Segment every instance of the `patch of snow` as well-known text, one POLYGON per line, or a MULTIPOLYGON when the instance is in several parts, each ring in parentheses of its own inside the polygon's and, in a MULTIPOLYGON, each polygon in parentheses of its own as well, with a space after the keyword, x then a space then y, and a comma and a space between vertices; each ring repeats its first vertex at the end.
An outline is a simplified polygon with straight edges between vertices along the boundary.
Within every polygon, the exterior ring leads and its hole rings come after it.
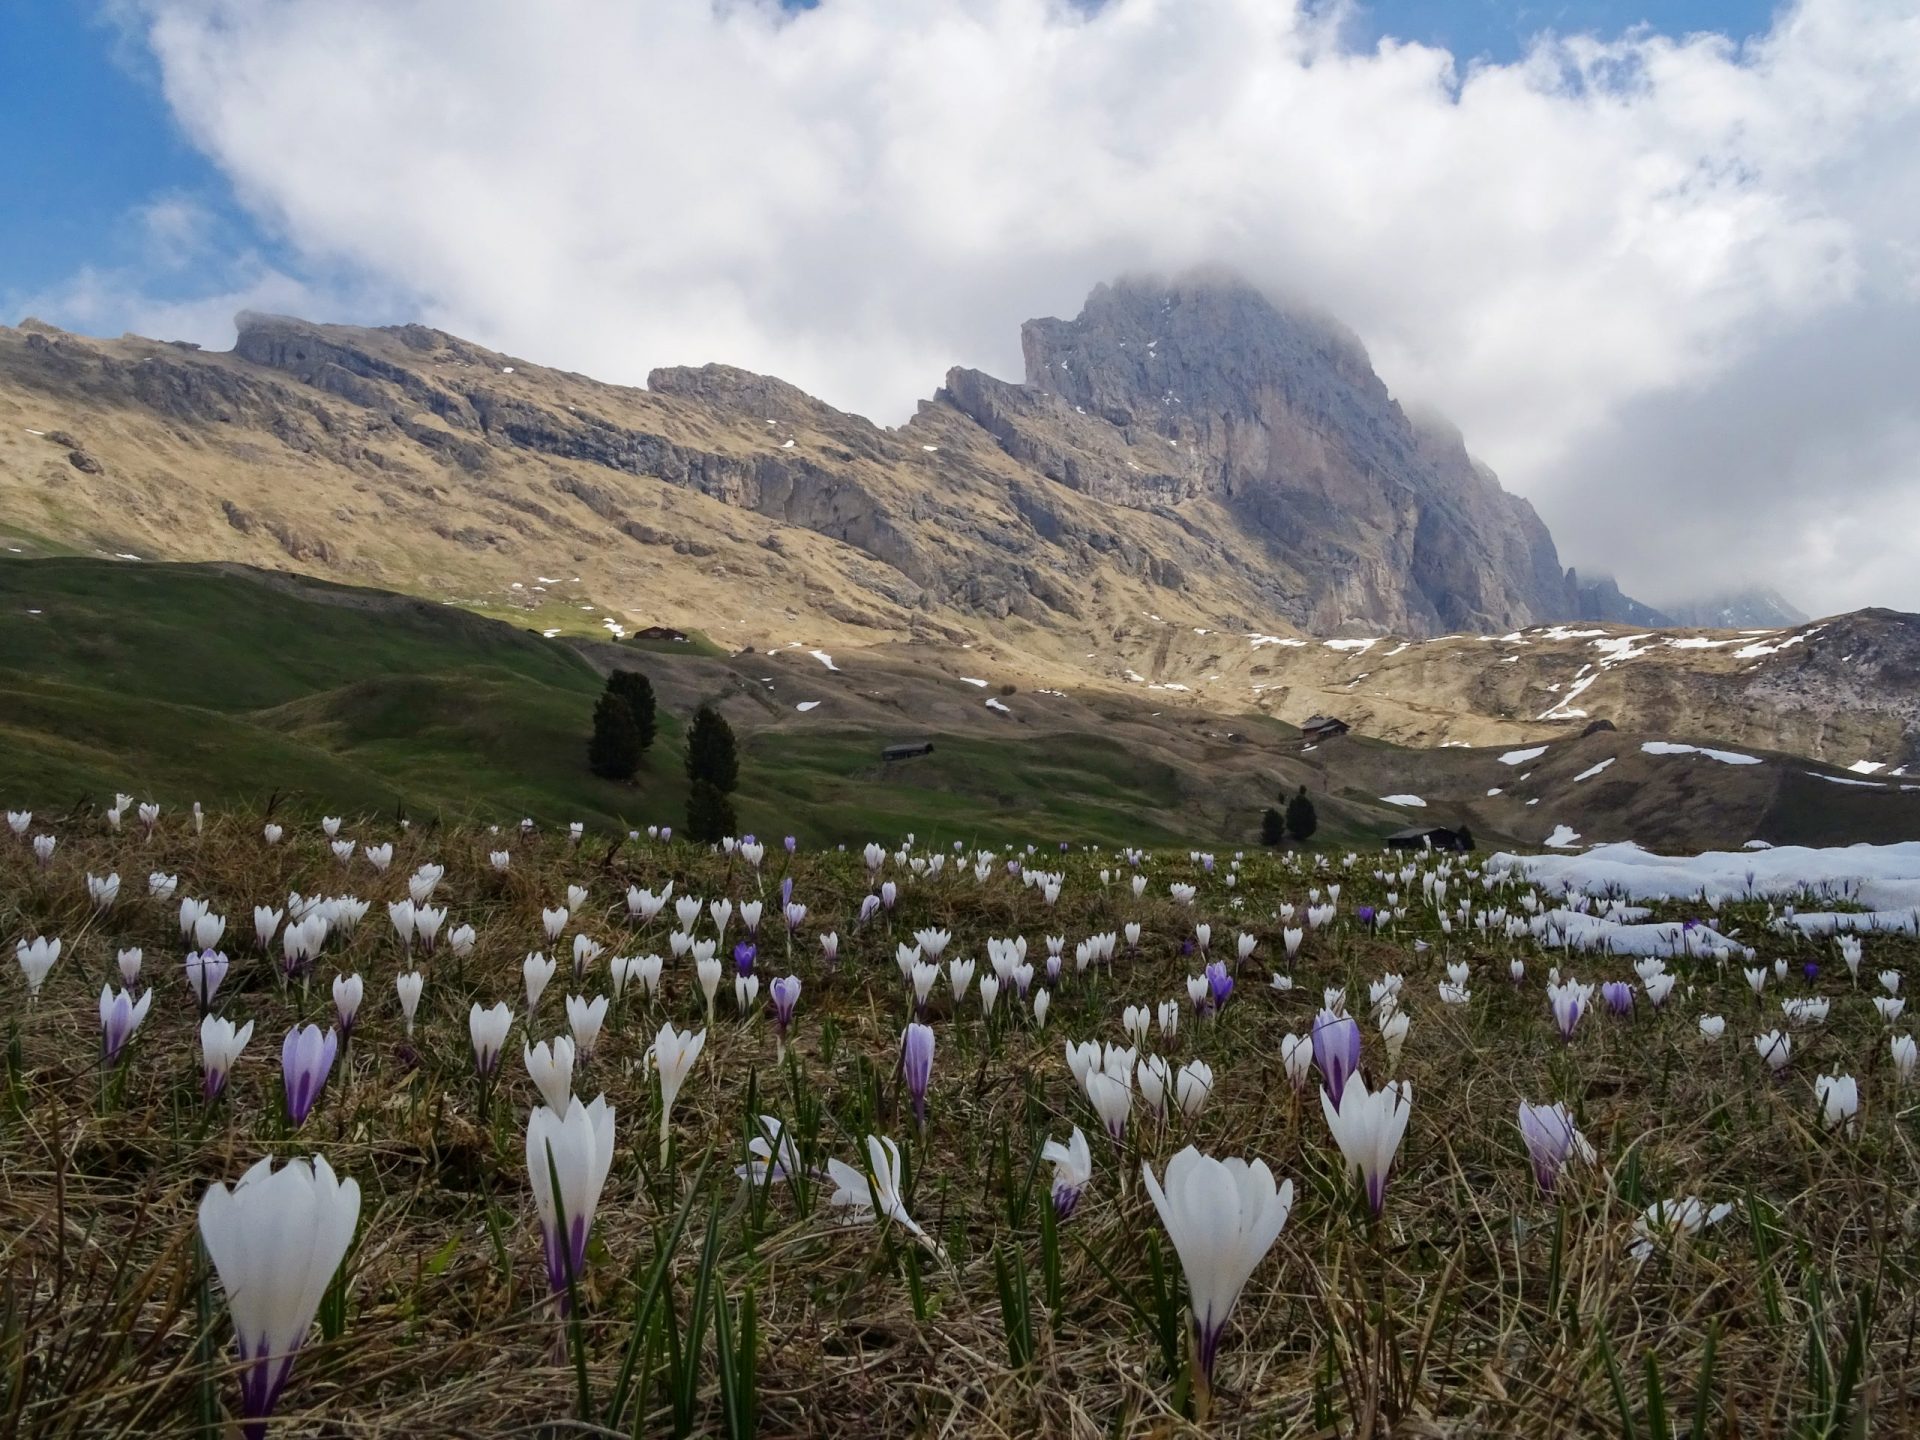
POLYGON ((1308 642, 1300 639, 1254 633, 1249 636, 1252 648, 1258 649, 1264 646, 1273 646, 1291 648, 1304 648, 1308 642))
POLYGON ((1408 649, 1411 642, 1407 641, 1402 641, 1392 650, 1387 653, 1387 659, 1408 649))
POLYGON ((1587 712, 1570 708, 1572 702, 1599 678, 1599 673, 1588 673, 1590 667, 1583 666, 1581 671, 1571 683, 1566 692, 1555 704, 1537 718, 1541 720, 1568 718, 1584 718, 1587 712))
POLYGON ((785 449, 794 447, 795 443, 793 439, 789 438, 783 442, 780 448, 785 449))
POLYGON ((1376 638, 1369 638, 1331 639, 1321 642, 1325 647, 1342 651, 1364 653, 1376 643, 1376 638))
POLYGON ((1602 639, 1592 641, 1591 646, 1603 655, 1599 663, 1604 668, 1610 668, 1614 665, 1626 662, 1651 652, 1653 645, 1635 648, 1637 641, 1656 639, 1651 635, 1643 634, 1602 639))
POLYGON ((1578 783, 1601 773, 1613 764, 1615 757, 1610 757, 1602 760, 1574 777, 1574 783, 1578 783))
POLYGON ((795 705, 795 709, 801 713, 807 713, 818 707, 822 702, 816 700, 799 702, 795 705))
POLYGON ((1668 639, 1666 643, 1670 648, 1681 649, 1699 649, 1712 648, 1734 643, 1731 638, 1713 639, 1702 636, 1668 639))
POLYGON ((928 453, 936 453, 939 449, 938 445, 924 444, 921 447, 922 451, 928 453))
POLYGON ((1515 750, 1504 753, 1499 758, 1500 763, 1513 766, 1528 762, 1546 753, 1547 746, 1540 746, 1515 750))
POLYGON ((1486 792, 1487 797, 1492 797, 1497 796, 1503 793, 1502 787, 1491 787, 1486 792))
POLYGON ((1846 768, 1852 773, 1863 775, 1872 775, 1886 768, 1885 762, 1876 762, 1862 759, 1853 763, 1846 768))
POLYGON ((809 652, 811 656, 819 661, 830 671, 838 672, 839 668, 834 662, 832 656, 822 650, 816 649, 809 652))
POLYGON ((1859 788, 1867 788, 1884 789, 1888 788, 1884 782, 1855 779, 1839 776, 1829 775, 1819 772, 1806 771, 1805 774, 1822 779, 1834 784, 1859 788))
POLYGON ((543 638, 554 638, 560 635, 561 631, 558 629, 547 629, 542 631, 543 638))
POLYGON ((507 374, 511 374, 515 373, 515 367, 511 366, 503 366, 500 373, 507 374))
POLYGON ((1426 808, 1427 803, 1423 798, 1413 795, 1402 794, 1382 797, 1383 802, 1407 807, 1420 808, 1426 808))
POLYGON ((987 688, 989 682, 984 679, 964 676, 960 677, 963 682, 980 688, 987 688))
POLYGON ((1791 900, 1806 896, 1844 898, 1875 910, 1909 912, 1920 903, 1920 840, 1890 844, 1825 847, 1779 846, 1761 851, 1711 851, 1688 856, 1666 856, 1647 851, 1630 841, 1601 845, 1576 858, 1494 854, 1487 863, 1490 875, 1517 871, 1543 890, 1646 901, 1686 901, 1706 897, 1735 900, 1757 898, 1791 900))
POLYGON ((1005 714, 1012 714, 1011 709, 996 697, 988 697, 984 703, 989 708, 1005 714))
POLYGON ((1565 824, 1558 824, 1543 843, 1547 848, 1564 849, 1572 848, 1580 841, 1580 835, 1565 824))
POLYGON ((1762 764, 1761 758, 1739 753, 1677 742, 1657 741, 1646 741, 1641 746, 1643 753, 1660 756, 1698 754, 1725 764, 1739 766, 1762 764))
MULTIPOLYGON (((1757 641, 1748 644, 1732 652, 1733 658, 1740 659, 1754 659, 1779 653, 1794 645, 1803 643, 1810 632, 1789 636, 1775 644, 1770 645, 1757 641)), ((1758 632, 1764 634, 1770 634, 1775 632, 1758 632)))

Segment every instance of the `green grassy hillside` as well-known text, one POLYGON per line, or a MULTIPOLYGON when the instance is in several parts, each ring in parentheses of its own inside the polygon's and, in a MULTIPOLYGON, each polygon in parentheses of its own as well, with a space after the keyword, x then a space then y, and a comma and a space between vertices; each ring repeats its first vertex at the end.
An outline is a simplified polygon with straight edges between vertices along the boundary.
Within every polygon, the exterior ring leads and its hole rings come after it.
MULTIPOLYGON (((176 807, 192 801, 263 806, 273 797, 300 812, 405 810, 421 817, 510 821, 522 814, 607 827, 679 822, 684 807, 680 717, 662 713, 659 738, 636 785, 612 785, 586 772, 583 747, 601 676, 569 646, 458 609, 335 586, 202 567, 63 558, 0 562, 0 792, 9 804, 55 809, 99 801, 120 789, 176 807)), ((1010 743, 941 736, 934 755, 887 769, 876 762, 880 736, 854 730, 746 737, 739 809, 742 828, 848 842, 910 829, 957 839, 1005 840, 1053 837, 1145 843, 1186 839, 1144 817, 1177 813, 1181 797, 1175 772, 1099 739, 1047 737, 1010 743)))

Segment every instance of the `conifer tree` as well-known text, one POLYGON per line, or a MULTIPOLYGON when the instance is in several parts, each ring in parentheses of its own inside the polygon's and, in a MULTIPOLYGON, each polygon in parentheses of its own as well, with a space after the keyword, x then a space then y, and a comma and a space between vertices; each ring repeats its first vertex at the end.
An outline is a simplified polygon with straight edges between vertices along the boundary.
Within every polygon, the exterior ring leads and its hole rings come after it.
POLYGON ((629 706, 638 732, 640 748, 643 752, 651 747, 657 732, 656 700, 650 681, 646 675, 637 671, 616 669, 609 674, 606 684, 608 692, 621 696, 629 706))
POLYGON ((1305 843, 1317 830, 1317 815, 1313 803, 1307 795, 1306 787, 1302 785, 1292 799, 1288 802, 1285 814, 1285 827, 1288 834, 1297 842, 1305 843))
POLYGON ((589 767, 595 775, 612 780, 631 780, 638 766, 642 750, 639 733, 632 711, 626 700, 609 689, 603 693, 596 704, 588 750, 589 767))
POLYGON ((1283 844, 1286 836, 1285 820, 1280 810, 1269 806, 1263 813, 1260 836, 1262 844, 1271 847, 1283 844))

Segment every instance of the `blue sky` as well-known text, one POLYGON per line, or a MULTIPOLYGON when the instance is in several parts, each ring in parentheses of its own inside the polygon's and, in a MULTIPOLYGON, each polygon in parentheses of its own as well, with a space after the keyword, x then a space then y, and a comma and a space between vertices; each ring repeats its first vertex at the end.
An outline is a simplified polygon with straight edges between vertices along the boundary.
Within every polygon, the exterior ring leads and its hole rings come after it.
MULTIPOLYGON (((7 154, 11 200, 0 226, 0 297, 28 297, 55 291, 87 267, 103 271, 144 261, 140 290, 149 301, 182 299, 232 288, 237 256, 252 255, 296 275, 301 265, 238 203, 221 172, 194 148, 166 106, 154 66, 139 44, 108 18, 106 6, 86 0, 11 0, 0 8, 0 55, 7 79, 0 86, 0 133, 16 137, 7 154), (176 265, 151 274, 152 247, 140 218, 149 205, 183 199, 206 224, 176 265)), ((1378 0, 1364 11, 1362 41, 1389 35, 1444 46, 1458 56, 1511 60, 1542 29, 1614 34, 1641 23, 1670 34, 1712 29, 1739 38, 1765 30, 1773 8, 1762 0, 1574 0, 1516 3, 1511 0, 1378 0)), ((94 328, 112 331, 119 325, 109 312, 94 328)))

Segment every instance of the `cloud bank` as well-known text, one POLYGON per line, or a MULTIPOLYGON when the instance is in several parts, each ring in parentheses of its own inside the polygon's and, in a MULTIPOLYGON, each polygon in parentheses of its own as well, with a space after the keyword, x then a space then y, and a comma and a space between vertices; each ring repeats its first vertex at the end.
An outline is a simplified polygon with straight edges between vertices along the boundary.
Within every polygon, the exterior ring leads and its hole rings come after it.
POLYGON ((1655 601, 1764 579, 1816 611, 1885 602, 1920 610, 1920 170, 1920 7, 1911 0, 1802 0, 1744 46, 1713 35, 1542 38, 1519 62, 1460 68, 1446 51, 1391 42, 1356 52, 1349 10, 1271 0, 828 0, 809 11, 720 0, 144 0, 137 10, 173 112, 254 214, 316 273, 348 274, 435 324, 542 361, 636 383, 652 365, 717 359, 779 374, 844 407, 896 422, 957 362, 1017 376, 1019 320, 1074 310, 1095 280, 1216 261, 1336 313, 1362 335, 1395 393, 1451 416, 1475 450, 1544 512, 1567 558, 1655 601))

